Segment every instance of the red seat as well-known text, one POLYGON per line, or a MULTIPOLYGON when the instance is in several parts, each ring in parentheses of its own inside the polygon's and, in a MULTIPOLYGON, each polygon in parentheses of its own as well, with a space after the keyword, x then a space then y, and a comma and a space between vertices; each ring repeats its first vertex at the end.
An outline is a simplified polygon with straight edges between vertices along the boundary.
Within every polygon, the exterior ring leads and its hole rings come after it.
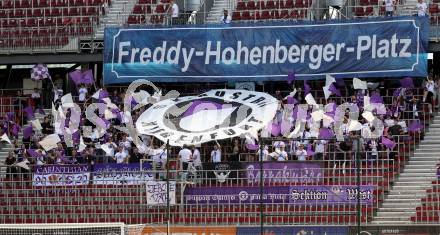
POLYGON ((254 1, 249 1, 247 4, 247 8, 248 10, 252 10, 256 9, 256 5, 254 1))
POLYGON ((303 2, 303 0, 296 0, 295 3, 295 7, 298 8, 304 8, 305 6, 303 2))
POLYGON ((270 15, 269 11, 265 10, 266 11, 262 11, 261 14, 261 19, 271 19, 271 15, 270 15))
POLYGON ((356 7, 355 10, 355 15, 358 16, 362 16, 366 13, 364 13, 364 8, 362 7, 356 7))
POLYGON ((242 11, 241 19, 244 20, 250 20, 251 19, 250 12, 248 11, 244 11, 243 13, 242 11))
POLYGON ((284 3, 283 8, 294 8, 294 4, 293 0, 288 0, 284 3))
POLYGON ((288 10, 281 10, 280 16, 279 14, 280 19, 283 19, 288 18, 289 14, 288 10))
POLYGON ((365 11, 365 15, 369 16, 373 14, 373 6, 369 6, 367 7, 366 7, 365 11))
POLYGON ((369 5, 370 5, 370 4, 369 0, 360 0, 360 5, 365 5, 363 6, 369 5))
POLYGON ((241 11, 242 10, 246 10, 246 6, 245 2, 241 1, 240 0, 237 4, 236 9, 237 10, 241 11))
POLYGON ((275 7, 276 9, 275 4, 273 0, 268 0, 270 1, 267 1, 265 10, 266 9, 275 9, 275 7))
POLYGON ((241 16, 240 12, 236 11, 234 11, 232 15, 232 20, 241 20, 241 16))

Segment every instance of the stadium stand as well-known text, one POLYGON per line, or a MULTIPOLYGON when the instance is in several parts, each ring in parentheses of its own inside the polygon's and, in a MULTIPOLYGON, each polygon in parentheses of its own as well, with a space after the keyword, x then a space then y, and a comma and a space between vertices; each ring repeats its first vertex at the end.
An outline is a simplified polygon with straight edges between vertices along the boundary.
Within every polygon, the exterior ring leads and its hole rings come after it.
POLYGON ((102 13, 102 6, 105 1, 109 3, 111 1, 103 0, 19 0, 14 1, 10 0, 1 1, 0 12, 0 33, 1 37, 0 44, 0 48, 12 48, 25 50, 29 48, 33 48, 37 49, 44 48, 59 48, 67 45, 72 38, 88 36, 92 35, 102 13))
MULTIPOLYGON (((97 185, 92 182, 77 186, 62 185, 58 186, 37 186, 32 183, 32 174, 28 171, 16 167, 8 168, 9 175, 3 179, 2 193, 0 194, 2 210, 0 216, 0 223, 83 223, 106 222, 123 222, 131 224, 144 223, 163 223, 167 217, 165 208, 149 207, 142 198, 145 198, 145 187, 141 185, 97 185)), ((373 150, 369 141, 365 141, 362 148, 361 185, 374 187, 372 204, 362 204, 362 222, 371 222, 395 179, 424 134, 424 128, 431 121, 427 104, 423 104, 418 116, 414 116, 414 111, 401 111, 399 123, 389 117, 385 123, 390 121, 396 125, 385 129, 398 146, 393 149, 386 149, 383 145, 379 145, 373 150), (420 131, 409 131, 405 129, 415 120, 419 120, 423 127, 420 131), (397 133, 392 129, 398 127, 397 133)), ((260 203, 243 204, 239 203, 230 203, 223 205, 211 203, 196 205, 178 197, 179 205, 171 208, 172 223, 194 225, 201 223, 216 225, 225 224, 258 224, 260 220, 260 203)), ((313 204, 297 205, 286 204, 275 201, 264 205, 265 221, 272 224, 296 223, 321 224, 353 224, 357 223, 356 206, 344 204, 317 205, 313 204)), ((356 164, 350 149, 346 159, 340 160, 340 142, 328 141, 323 160, 316 160, 313 154, 307 160, 320 164, 324 174, 318 180, 306 183, 288 177, 286 183, 280 183, 275 179, 264 184, 266 186, 287 186, 291 185, 326 186, 356 186, 356 164)), ((18 144, 13 150, 17 157, 8 166, 24 158, 37 165, 53 163, 76 164, 80 163, 99 164, 105 161, 102 151, 88 147, 84 153, 75 158, 70 157, 68 148, 61 146, 41 159, 30 156, 26 148, 38 148, 33 143, 45 136, 38 131, 34 131, 35 135, 29 139, 23 139, 23 144, 35 147, 22 147, 18 144), (65 152, 65 155, 58 155, 58 151, 65 152)), ((209 187, 213 189, 226 185, 239 188, 259 186, 242 177, 247 173, 246 169, 238 168, 223 182, 218 182, 210 170, 200 170, 195 177, 194 183, 187 185, 187 189, 209 187)), ((414 92, 407 91, 396 97, 392 95, 395 91, 389 88, 382 98, 390 112, 397 101, 403 101, 402 106, 408 106, 411 99, 405 97, 422 98, 423 90, 417 88, 414 92)), ((246 164, 258 161, 255 151, 247 150, 244 146, 242 141, 238 146, 240 150, 238 164, 246 164)), ((235 145, 229 142, 220 142, 225 159, 232 159, 235 145)), ((277 141, 284 141, 288 148, 295 146, 295 141, 291 142, 274 135, 273 139, 266 139, 270 150, 277 141)), ((336 103, 352 99, 346 90, 342 90, 342 97, 332 97, 336 103)), ((203 157, 208 156, 212 146, 203 145, 198 149, 203 157)), ((173 163, 170 172, 175 177, 179 177, 179 164, 173 163)), ((124 145, 125 137, 118 137, 114 142, 119 146, 124 145)), ((307 141, 313 150, 317 150, 313 139, 307 140, 296 141, 307 141)), ((213 165, 203 160, 203 169, 209 169, 213 165)), ((117 102, 122 99, 117 96, 110 95, 111 100, 117 102)), ((322 91, 312 91, 316 97, 322 97, 322 91)), ((44 124, 43 115, 37 114, 37 118, 44 124)), ((177 155, 178 149, 173 148, 170 155, 177 155)), ((289 158, 295 159, 295 152, 289 152, 289 158)), ((19 134, 17 139, 19 144, 23 134, 19 134)), ((165 174, 159 170, 154 175, 165 174)), ((105 143, 98 139, 92 142, 105 143)), ((283 97, 276 91, 276 97, 283 97)), ((139 162, 140 158, 132 161, 139 162)), ((130 156, 134 155, 130 149, 130 156)))

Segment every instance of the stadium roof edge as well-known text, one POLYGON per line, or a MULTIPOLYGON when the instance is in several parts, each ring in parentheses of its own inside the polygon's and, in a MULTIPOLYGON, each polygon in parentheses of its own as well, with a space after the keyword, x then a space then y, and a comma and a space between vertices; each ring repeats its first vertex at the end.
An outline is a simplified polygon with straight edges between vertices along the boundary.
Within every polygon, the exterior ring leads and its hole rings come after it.
POLYGON ((49 64, 50 63, 55 63, 59 64, 64 63, 79 63, 98 62, 102 62, 104 56, 100 53, 90 54, 81 53, 81 54, 76 53, 74 54, 32 54, 34 55, 24 54, 0 55, 0 64, 4 65, 15 64, 35 64, 36 62, 49 64))

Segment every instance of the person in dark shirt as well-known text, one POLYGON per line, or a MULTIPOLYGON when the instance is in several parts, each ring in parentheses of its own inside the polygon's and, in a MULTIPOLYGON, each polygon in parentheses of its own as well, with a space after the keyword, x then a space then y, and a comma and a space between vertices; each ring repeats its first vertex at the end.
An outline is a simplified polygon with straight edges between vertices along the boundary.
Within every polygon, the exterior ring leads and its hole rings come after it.
POLYGON ((41 123, 42 128, 42 132, 44 135, 48 135, 53 133, 54 131, 53 127, 51 126, 50 119, 46 116, 44 119, 43 123, 41 123))
POLYGON ((15 175, 17 171, 16 167, 11 165, 16 164, 16 159, 13 152, 11 150, 8 154, 7 158, 5 160, 5 164, 7 167, 6 174, 7 172, 6 178, 10 179, 11 178, 15 177, 15 175))
POLYGON ((141 158, 143 158, 143 154, 139 153, 138 149, 136 148, 134 148, 132 154, 130 154, 129 159, 129 163, 139 163, 141 158))

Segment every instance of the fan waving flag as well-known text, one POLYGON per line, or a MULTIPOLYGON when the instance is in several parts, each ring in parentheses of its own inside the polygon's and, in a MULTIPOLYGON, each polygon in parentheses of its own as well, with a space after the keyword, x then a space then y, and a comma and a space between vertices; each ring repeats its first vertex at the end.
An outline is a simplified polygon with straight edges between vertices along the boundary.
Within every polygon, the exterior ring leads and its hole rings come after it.
POLYGON ((84 84, 93 84, 94 82, 93 72, 92 70, 88 70, 84 72, 83 72, 80 70, 76 70, 74 71, 69 73, 69 76, 72 81, 77 85, 84 84))
POLYGON ((47 78, 51 79, 51 77, 48 70, 47 66, 44 64, 35 64, 31 70, 31 79, 34 81, 39 81, 44 79, 47 78))

